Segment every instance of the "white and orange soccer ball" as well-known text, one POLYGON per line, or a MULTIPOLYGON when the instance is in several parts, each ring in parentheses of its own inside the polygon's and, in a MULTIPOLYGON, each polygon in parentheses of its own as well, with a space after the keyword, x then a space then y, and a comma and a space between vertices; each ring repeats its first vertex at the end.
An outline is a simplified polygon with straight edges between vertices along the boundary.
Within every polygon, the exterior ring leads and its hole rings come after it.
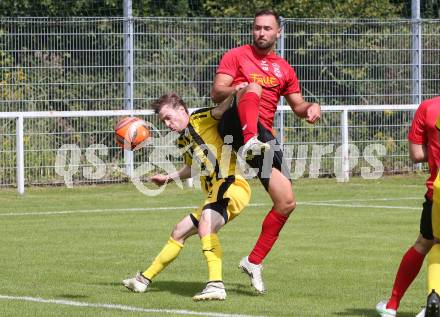
POLYGON ((150 137, 150 131, 145 121, 139 118, 135 117, 125 117, 118 121, 116 125, 115 130, 116 143, 121 147, 128 150, 136 150, 143 146, 144 142, 150 137))

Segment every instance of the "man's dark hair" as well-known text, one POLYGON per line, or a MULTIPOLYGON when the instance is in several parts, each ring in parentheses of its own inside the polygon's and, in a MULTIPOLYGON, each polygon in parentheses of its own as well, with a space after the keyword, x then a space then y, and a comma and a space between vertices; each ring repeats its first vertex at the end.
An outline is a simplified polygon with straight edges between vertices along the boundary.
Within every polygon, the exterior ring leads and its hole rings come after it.
POLYGON ((173 92, 168 93, 162 96, 156 100, 151 104, 151 107, 155 112, 157 114, 159 113, 163 106, 168 105, 172 106, 174 108, 178 108, 176 107, 182 106, 188 114, 188 109, 185 103, 180 96, 173 92))
POLYGON ((270 15, 274 16, 279 27, 281 27, 281 23, 279 14, 275 11, 271 9, 263 9, 256 12, 254 18, 254 22, 257 17, 266 15, 270 15))

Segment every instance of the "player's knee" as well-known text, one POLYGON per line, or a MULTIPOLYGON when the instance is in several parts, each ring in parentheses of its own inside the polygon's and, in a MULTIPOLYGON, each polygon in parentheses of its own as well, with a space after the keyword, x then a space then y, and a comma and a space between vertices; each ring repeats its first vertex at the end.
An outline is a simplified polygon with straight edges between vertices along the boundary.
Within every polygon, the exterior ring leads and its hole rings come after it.
POLYGON ((291 214, 294 210, 296 207, 296 201, 292 199, 289 199, 284 201, 279 204, 277 209, 276 210, 281 214, 287 216, 291 214))
POLYGON ((185 242, 185 236, 180 235, 177 233, 176 233, 173 231, 171 235, 171 238, 177 242, 182 243, 180 244, 184 244, 185 242))
POLYGON ((251 83, 245 88, 246 90, 246 92, 251 92, 255 93, 259 96, 261 96, 262 92, 262 88, 259 84, 255 83, 251 83))
POLYGON ((183 243, 185 236, 183 228, 178 224, 176 224, 173 229, 171 234, 171 238, 175 240, 176 241, 183 243))
POLYGON ((423 238, 424 237, 420 235, 416 241, 414 245, 414 247, 419 253, 424 254, 426 255, 431 249, 434 243, 434 241, 423 238))
POLYGON ((212 233, 212 229, 208 226, 205 224, 199 224, 198 231, 199 236, 202 237, 203 237, 212 233))
POLYGON ((296 207, 296 201, 294 200, 290 200, 286 202, 286 205, 285 209, 288 214, 292 213, 296 207))

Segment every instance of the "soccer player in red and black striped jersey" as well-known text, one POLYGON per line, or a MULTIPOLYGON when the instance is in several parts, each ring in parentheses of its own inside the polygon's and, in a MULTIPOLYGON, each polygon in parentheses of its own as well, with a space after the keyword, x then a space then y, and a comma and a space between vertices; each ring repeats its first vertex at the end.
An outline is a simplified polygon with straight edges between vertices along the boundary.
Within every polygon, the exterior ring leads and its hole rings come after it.
POLYGON ((316 122, 320 117, 320 104, 307 102, 303 98, 295 72, 286 60, 275 54, 274 49, 281 32, 280 18, 277 13, 271 10, 263 10, 256 13, 252 26, 253 44, 241 46, 230 50, 223 56, 218 67, 211 92, 212 101, 218 103, 230 96, 235 95, 236 104, 224 113, 219 128, 222 136, 233 135, 233 147, 246 158, 249 165, 258 171, 258 176, 273 201, 273 206, 263 221, 261 234, 255 246, 249 256, 242 259, 240 266, 251 278, 252 285, 258 293, 265 293, 265 288, 261 276, 261 263, 274 245, 282 228, 295 207, 296 203, 290 180, 289 170, 283 162, 281 149, 273 133, 273 121, 279 99, 283 95, 295 114, 311 123, 316 122), (272 164, 263 164, 265 155, 263 150, 273 155, 272 164), (253 156, 248 156, 248 150, 258 154, 253 156))
POLYGON ((434 243, 433 233, 431 219, 433 195, 433 183, 436 178, 438 169, 440 165, 440 145, 438 139, 438 132, 435 125, 440 112, 440 96, 421 103, 416 112, 408 135, 409 147, 409 156, 414 163, 428 162, 430 176, 426 182, 427 191, 425 195, 420 223, 420 232, 413 246, 410 247, 404 255, 402 259, 396 275, 390 298, 377 304, 376 309, 381 316, 395 316, 401 300, 407 289, 416 277, 423 263, 425 257, 431 249, 434 243))

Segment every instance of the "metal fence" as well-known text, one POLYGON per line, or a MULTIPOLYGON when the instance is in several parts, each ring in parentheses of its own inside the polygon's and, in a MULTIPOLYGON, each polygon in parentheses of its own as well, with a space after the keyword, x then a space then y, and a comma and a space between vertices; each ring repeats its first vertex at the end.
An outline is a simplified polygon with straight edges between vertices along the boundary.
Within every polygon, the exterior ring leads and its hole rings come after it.
MULTIPOLYGON (((148 165, 147 173, 142 172, 143 179, 153 172, 168 171, 175 168, 181 161, 172 138, 151 110, 115 110, 111 111, 6 112, 0 113, 0 118, 6 122, 5 127, 9 127, 12 132, 3 135, 2 143, 10 147, 1 152, 4 165, 2 172, 3 185, 17 185, 19 192, 24 192, 24 184, 36 184, 120 182, 148 165), (147 146, 135 153, 134 160, 127 159, 121 149, 115 145, 113 127, 119 117, 130 114, 142 117, 151 124, 153 136, 147 146), (65 182, 67 172, 69 181, 65 182)), ((335 177, 340 181, 347 181, 352 173, 376 179, 386 173, 401 173, 411 170, 412 166, 408 161, 406 135, 415 106, 407 105, 388 106, 366 106, 360 109, 356 106, 323 106, 322 120, 313 127, 293 115, 289 107, 285 106, 279 109, 288 123, 281 129, 278 121, 276 127, 284 132, 277 137, 283 144, 287 165, 293 178, 326 176, 335 177)))
MULTIPOLYGON (((250 42, 251 19, 165 18, 0 18, 0 112, 52 111, 89 111, 131 109, 148 109, 151 100, 172 89, 181 95, 191 108, 211 105, 209 93, 217 65, 223 53, 232 47, 250 42)), ((387 152, 383 159, 386 172, 402 172, 414 168, 407 159, 406 136, 415 103, 438 94, 440 66, 440 21, 432 20, 413 21, 409 20, 378 21, 364 20, 305 20, 283 19, 283 32, 278 46, 279 54, 285 57, 297 71, 305 98, 330 107, 317 127, 309 126, 286 111, 280 111, 276 123, 279 137, 296 165, 306 155, 308 161, 312 160, 312 144, 341 144, 342 119, 340 107, 347 106, 347 124, 349 143, 361 146, 377 142, 385 145, 387 152), (365 111, 369 105, 383 106, 383 110, 365 111), (414 46, 415 39, 421 42, 421 46, 414 46), (393 105, 407 105, 396 110, 393 105), (306 151, 300 145, 309 146, 306 151)), ((76 143, 85 150, 90 144, 103 143, 110 149, 105 162, 110 165, 121 161, 121 153, 114 145, 112 133, 115 116, 101 117, 53 117, 28 119, 24 120, 25 179, 27 184, 53 183, 60 179, 54 173, 55 153, 63 143, 76 143)), ((0 119, 0 185, 16 185, 16 121, 3 115, 0 119)), ((318 175, 331 175, 334 150, 324 156, 318 175)), ((109 172, 101 181, 120 181, 121 177, 109 172)), ((135 158, 135 165, 146 158, 139 152, 135 158)), ((78 175, 76 181, 90 181, 78 175)), ((310 175, 308 170, 302 175, 310 175)))

